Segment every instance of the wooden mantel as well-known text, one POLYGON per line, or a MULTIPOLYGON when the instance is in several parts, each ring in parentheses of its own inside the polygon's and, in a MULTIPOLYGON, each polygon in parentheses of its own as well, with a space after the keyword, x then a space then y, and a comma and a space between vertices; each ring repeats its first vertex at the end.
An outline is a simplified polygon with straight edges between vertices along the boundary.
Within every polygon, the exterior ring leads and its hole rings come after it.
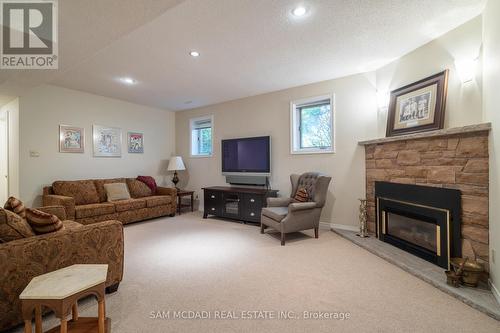
POLYGON ((470 125, 439 130, 433 131, 416 133, 410 134, 391 137, 387 137, 362 141, 358 142, 358 144, 363 146, 367 145, 383 143, 417 139, 437 137, 448 136, 456 134, 461 134, 486 131, 491 131, 491 123, 481 123, 483 124, 470 125))

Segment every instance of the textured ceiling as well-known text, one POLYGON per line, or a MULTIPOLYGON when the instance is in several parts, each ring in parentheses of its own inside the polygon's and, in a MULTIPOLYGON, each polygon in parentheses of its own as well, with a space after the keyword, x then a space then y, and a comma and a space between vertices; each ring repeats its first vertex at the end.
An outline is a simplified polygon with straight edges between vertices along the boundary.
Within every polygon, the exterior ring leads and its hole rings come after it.
POLYGON ((81 1, 76 0, 59 0, 58 4, 59 14, 59 70, 0 70, 0 105, 4 104, 16 96, 20 95, 28 89, 42 83, 49 83, 58 78, 66 76, 68 70, 78 67, 81 63, 95 55, 101 50, 111 44, 111 43, 159 16, 167 10, 182 2, 182 0, 88 0, 81 1))
POLYGON ((124 0, 87 0, 83 1, 61 1, 60 53, 61 69, 57 71, 34 71, 8 74, 0 73, 0 94, 18 94, 20 88, 45 82, 170 110, 181 110, 316 82, 374 69, 420 46, 480 14, 484 6, 484 0, 310 0, 301 1, 310 9, 305 17, 298 19, 289 14, 298 1, 276 0, 188 0, 184 1, 124 0), (116 78, 130 76, 139 81, 135 86, 122 85, 116 78), (199 58, 192 58, 187 53, 194 48, 202 54, 199 58))

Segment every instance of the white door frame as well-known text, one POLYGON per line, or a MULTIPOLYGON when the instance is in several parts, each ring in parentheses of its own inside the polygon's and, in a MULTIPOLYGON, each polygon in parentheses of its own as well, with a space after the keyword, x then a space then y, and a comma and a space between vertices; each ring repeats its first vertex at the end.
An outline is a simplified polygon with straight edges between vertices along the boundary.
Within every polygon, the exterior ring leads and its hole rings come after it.
POLYGON ((7 198, 9 197, 10 193, 10 161, 9 140, 10 129, 9 116, 9 111, 7 110, 2 110, 4 111, 0 111, 0 116, 3 112, 5 115, 5 124, 6 130, 5 134, 6 156, 6 175, 0 175, 0 177, 5 177, 6 179, 6 190, 7 198))

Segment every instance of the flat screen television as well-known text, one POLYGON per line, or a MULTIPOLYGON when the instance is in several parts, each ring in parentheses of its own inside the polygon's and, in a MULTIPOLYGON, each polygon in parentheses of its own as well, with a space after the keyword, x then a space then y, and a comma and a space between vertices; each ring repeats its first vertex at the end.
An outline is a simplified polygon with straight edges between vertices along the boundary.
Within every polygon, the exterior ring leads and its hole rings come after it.
POLYGON ((270 136, 263 136, 261 137, 242 138, 234 139, 222 140, 221 148, 222 150, 222 171, 223 175, 248 175, 269 176, 271 171, 270 150, 270 136))

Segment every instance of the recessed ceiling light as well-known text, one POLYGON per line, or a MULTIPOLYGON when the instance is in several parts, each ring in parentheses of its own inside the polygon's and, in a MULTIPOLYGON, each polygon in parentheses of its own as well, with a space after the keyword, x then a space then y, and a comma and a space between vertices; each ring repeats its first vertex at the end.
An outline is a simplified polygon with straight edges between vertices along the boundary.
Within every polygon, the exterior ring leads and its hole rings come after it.
POLYGON ((129 77, 125 77, 120 79, 121 81, 122 82, 129 85, 132 85, 137 83, 137 80, 134 79, 129 77))
POLYGON ((190 56, 195 57, 199 57, 200 55, 200 53, 196 51, 192 51, 188 54, 190 54, 190 56))
POLYGON ((292 10, 292 14, 297 17, 300 17, 305 15, 307 11, 307 9, 306 8, 302 6, 298 6, 292 10))

